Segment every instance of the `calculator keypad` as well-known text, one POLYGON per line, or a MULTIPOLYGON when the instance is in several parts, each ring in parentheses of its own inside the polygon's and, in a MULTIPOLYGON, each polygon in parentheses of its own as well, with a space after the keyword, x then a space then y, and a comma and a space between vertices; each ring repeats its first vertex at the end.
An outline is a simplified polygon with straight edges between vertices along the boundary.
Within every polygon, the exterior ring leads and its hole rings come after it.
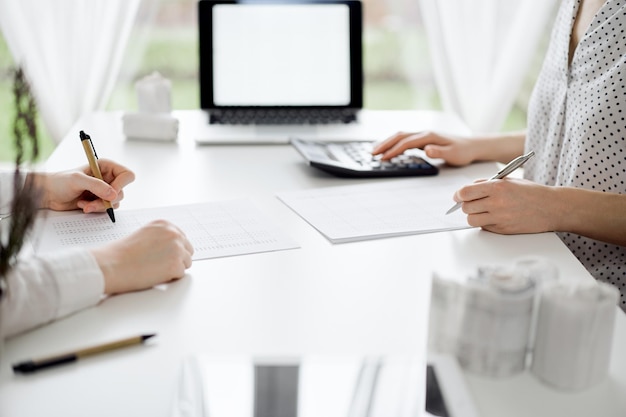
POLYGON ((364 143, 357 142, 353 143, 347 143, 343 148, 346 154, 354 161, 366 169, 381 170, 403 170, 424 169, 431 168, 424 159, 418 156, 405 153, 395 157, 387 161, 382 161, 380 155, 373 156, 371 153, 372 147, 370 143, 364 143))

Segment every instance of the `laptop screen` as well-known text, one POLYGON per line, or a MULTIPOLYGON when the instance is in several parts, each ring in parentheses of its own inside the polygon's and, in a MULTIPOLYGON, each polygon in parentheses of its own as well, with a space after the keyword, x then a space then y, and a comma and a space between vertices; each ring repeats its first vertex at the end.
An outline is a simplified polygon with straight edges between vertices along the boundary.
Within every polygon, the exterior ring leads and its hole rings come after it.
POLYGON ((259 0, 255 1, 203 0, 199 2, 200 83, 201 107, 205 109, 248 107, 283 107, 362 108, 362 95, 361 6, 359 1, 341 1, 259 0))

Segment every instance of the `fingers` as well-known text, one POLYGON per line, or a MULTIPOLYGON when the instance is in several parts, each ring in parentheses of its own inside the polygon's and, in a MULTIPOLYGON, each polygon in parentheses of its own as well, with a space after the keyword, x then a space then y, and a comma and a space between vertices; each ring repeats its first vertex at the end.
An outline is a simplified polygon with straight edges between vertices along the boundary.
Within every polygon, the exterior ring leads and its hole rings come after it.
POLYGON ((108 183, 118 191, 122 190, 126 186, 135 180, 135 175, 133 171, 119 164, 107 159, 100 159, 99 164, 103 177, 104 181, 108 183))
MULTIPOLYGON (((181 245, 182 251, 188 255, 190 260, 194 252, 194 249, 192 245, 181 228, 174 224, 166 220, 155 220, 149 224, 156 227, 162 227, 170 230, 174 234, 173 238, 179 241, 181 245)), ((187 263, 190 267, 191 262, 187 263)))
POLYGON ((124 198, 123 188, 127 185, 134 181, 135 177, 134 173, 125 167, 112 161, 105 159, 100 159, 98 162, 102 174, 103 180, 93 177, 93 174, 88 166, 83 169, 84 175, 79 176, 74 182, 74 186, 79 188, 80 193, 86 191, 99 198, 94 200, 90 199, 79 199, 76 205, 86 213, 99 212, 106 210, 103 200, 109 201, 114 208, 118 208, 120 201, 124 198))
MULTIPOLYGON (((113 161, 106 159, 99 159, 98 163, 104 182, 111 185, 118 192, 121 190, 127 185, 133 182, 135 178, 134 172, 127 168, 113 161)), ((85 166, 82 171, 88 176, 93 177, 94 175, 89 167, 90 166, 85 166)))
POLYGON ((411 133, 399 132, 389 138, 374 148, 372 153, 375 155, 382 154, 381 159, 387 160, 399 155, 411 148, 423 149, 427 157, 444 159, 448 163, 455 166, 465 165, 472 161, 460 151, 459 143, 460 139, 447 136, 443 136, 433 132, 423 131, 424 132, 411 133))
POLYGON ((461 210, 467 215, 468 225, 475 227, 481 227, 489 224, 485 218, 485 216, 495 209, 499 209, 499 202, 501 198, 498 195, 494 196, 495 189, 490 182, 485 182, 479 179, 479 182, 465 186, 456 191, 452 199, 458 203, 462 203, 461 210))
POLYGON ((441 143, 441 136, 428 132, 420 132, 414 133, 398 132, 373 148, 372 154, 377 155, 382 153, 382 159, 385 160, 390 159, 401 154, 407 150, 413 148, 423 149, 425 145, 433 143, 441 143))
POLYGON ((480 213, 478 214, 471 214, 467 216, 467 221, 470 226, 475 227, 480 227, 486 230, 490 230, 494 225, 490 213, 480 213))
POLYGON ((178 255, 177 256, 180 267, 177 272, 174 272, 174 278, 180 278, 185 275, 185 270, 191 267, 192 263, 192 256, 194 252, 193 247, 183 231, 177 226, 165 220, 158 220, 157 224, 170 230, 174 234, 173 239, 178 249, 177 251, 178 255))
POLYGON ((409 134, 401 132, 398 132, 383 141, 375 146, 372 151, 372 154, 376 155, 387 151, 391 148, 398 142, 405 138, 409 134))
POLYGON ((485 198, 492 194, 491 188, 488 182, 481 181, 463 187, 456 191, 453 198, 457 202, 463 202, 464 206, 469 202, 485 198))
POLYGON ((122 196, 110 185, 100 179, 79 173, 71 181, 70 186, 75 190, 74 194, 78 196, 84 195, 76 201, 76 205, 86 213, 101 211, 105 210, 104 204, 102 200, 105 200, 118 205, 122 196), (87 199, 89 195, 97 197, 97 199, 87 199))
POLYGON ((493 231, 497 233, 510 233, 519 221, 519 208, 515 208, 515 203, 511 202, 512 185, 510 180, 504 179, 502 180, 480 180, 473 184, 468 185, 461 188, 455 193, 454 200, 458 202, 462 202, 462 210, 467 216, 467 221, 470 226, 483 228, 484 230, 493 231))
POLYGON ((182 263, 184 268, 183 273, 184 276, 184 270, 185 270, 191 267, 192 263, 192 252, 189 252, 186 247, 184 253, 183 251, 182 259, 182 263))
MULTIPOLYGON (((84 199, 78 200, 76 204, 78 208, 82 209, 84 213, 88 213, 101 212, 106 211, 107 207, 106 207, 102 198, 98 198, 94 200, 86 200, 84 199)), ((124 195, 124 191, 119 191, 116 198, 113 200, 108 200, 111 204, 114 209, 118 209, 120 206, 120 201, 123 200, 124 195)))
MULTIPOLYGON (((191 266, 191 257, 194 253, 194 249, 192 245, 186 236, 182 229, 177 226, 176 225, 165 220, 161 220, 164 226, 171 227, 180 237, 180 239, 185 252, 189 255, 189 263, 187 267, 191 266)), ((187 263, 184 264, 187 265, 187 263)))

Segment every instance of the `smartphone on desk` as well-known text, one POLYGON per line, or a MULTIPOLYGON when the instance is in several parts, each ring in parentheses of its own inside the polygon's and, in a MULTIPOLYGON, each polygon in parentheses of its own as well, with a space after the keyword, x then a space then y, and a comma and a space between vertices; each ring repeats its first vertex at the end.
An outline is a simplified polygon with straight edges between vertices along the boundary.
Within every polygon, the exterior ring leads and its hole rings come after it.
POLYGON ((421 151, 414 149, 408 150, 403 154, 388 161, 382 161, 379 155, 375 156, 371 154, 374 142, 364 141, 330 142, 307 140, 292 138, 290 142, 311 166, 337 176, 361 178, 392 177, 423 176, 438 174, 438 168, 427 161, 421 151))

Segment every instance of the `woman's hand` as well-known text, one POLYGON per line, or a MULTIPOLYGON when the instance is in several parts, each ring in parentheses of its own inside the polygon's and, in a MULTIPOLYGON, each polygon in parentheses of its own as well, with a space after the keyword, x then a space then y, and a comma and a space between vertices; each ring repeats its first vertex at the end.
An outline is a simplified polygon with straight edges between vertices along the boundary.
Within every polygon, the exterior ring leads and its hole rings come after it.
POLYGON ((35 174, 35 179, 43 189, 42 207, 60 211, 81 209, 86 213, 106 211, 103 200, 110 201, 114 208, 118 208, 120 202, 123 198, 123 188, 135 179, 134 173, 129 169, 115 162, 105 159, 99 159, 98 162, 104 181, 95 178, 88 165, 75 170, 46 174, 35 174))
POLYGON ((469 225, 497 233, 506 234, 537 233, 558 230, 558 219, 566 215, 565 209, 555 195, 556 187, 543 186, 527 180, 506 178, 501 180, 483 180, 461 188, 454 194, 454 200, 462 203, 462 211, 467 214, 467 220, 469 225))
POLYGON ((413 148, 423 149, 426 155, 431 158, 440 158, 450 165, 455 166, 462 166, 470 164, 476 160, 474 141, 470 139, 446 135, 442 135, 432 132, 425 131, 416 133, 398 132, 373 148, 372 155, 382 154, 382 160, 388 160, 403 153, 407 150, 413 148))
POLYGON ((165 220, 157 220, 146 225, 127 237, 91 251, 104 274, 106 294, 115 294, 151 288, 155 285, 183 277, 186 269, 191 266, 194 249, 182 231, 176 226, 165 220))

